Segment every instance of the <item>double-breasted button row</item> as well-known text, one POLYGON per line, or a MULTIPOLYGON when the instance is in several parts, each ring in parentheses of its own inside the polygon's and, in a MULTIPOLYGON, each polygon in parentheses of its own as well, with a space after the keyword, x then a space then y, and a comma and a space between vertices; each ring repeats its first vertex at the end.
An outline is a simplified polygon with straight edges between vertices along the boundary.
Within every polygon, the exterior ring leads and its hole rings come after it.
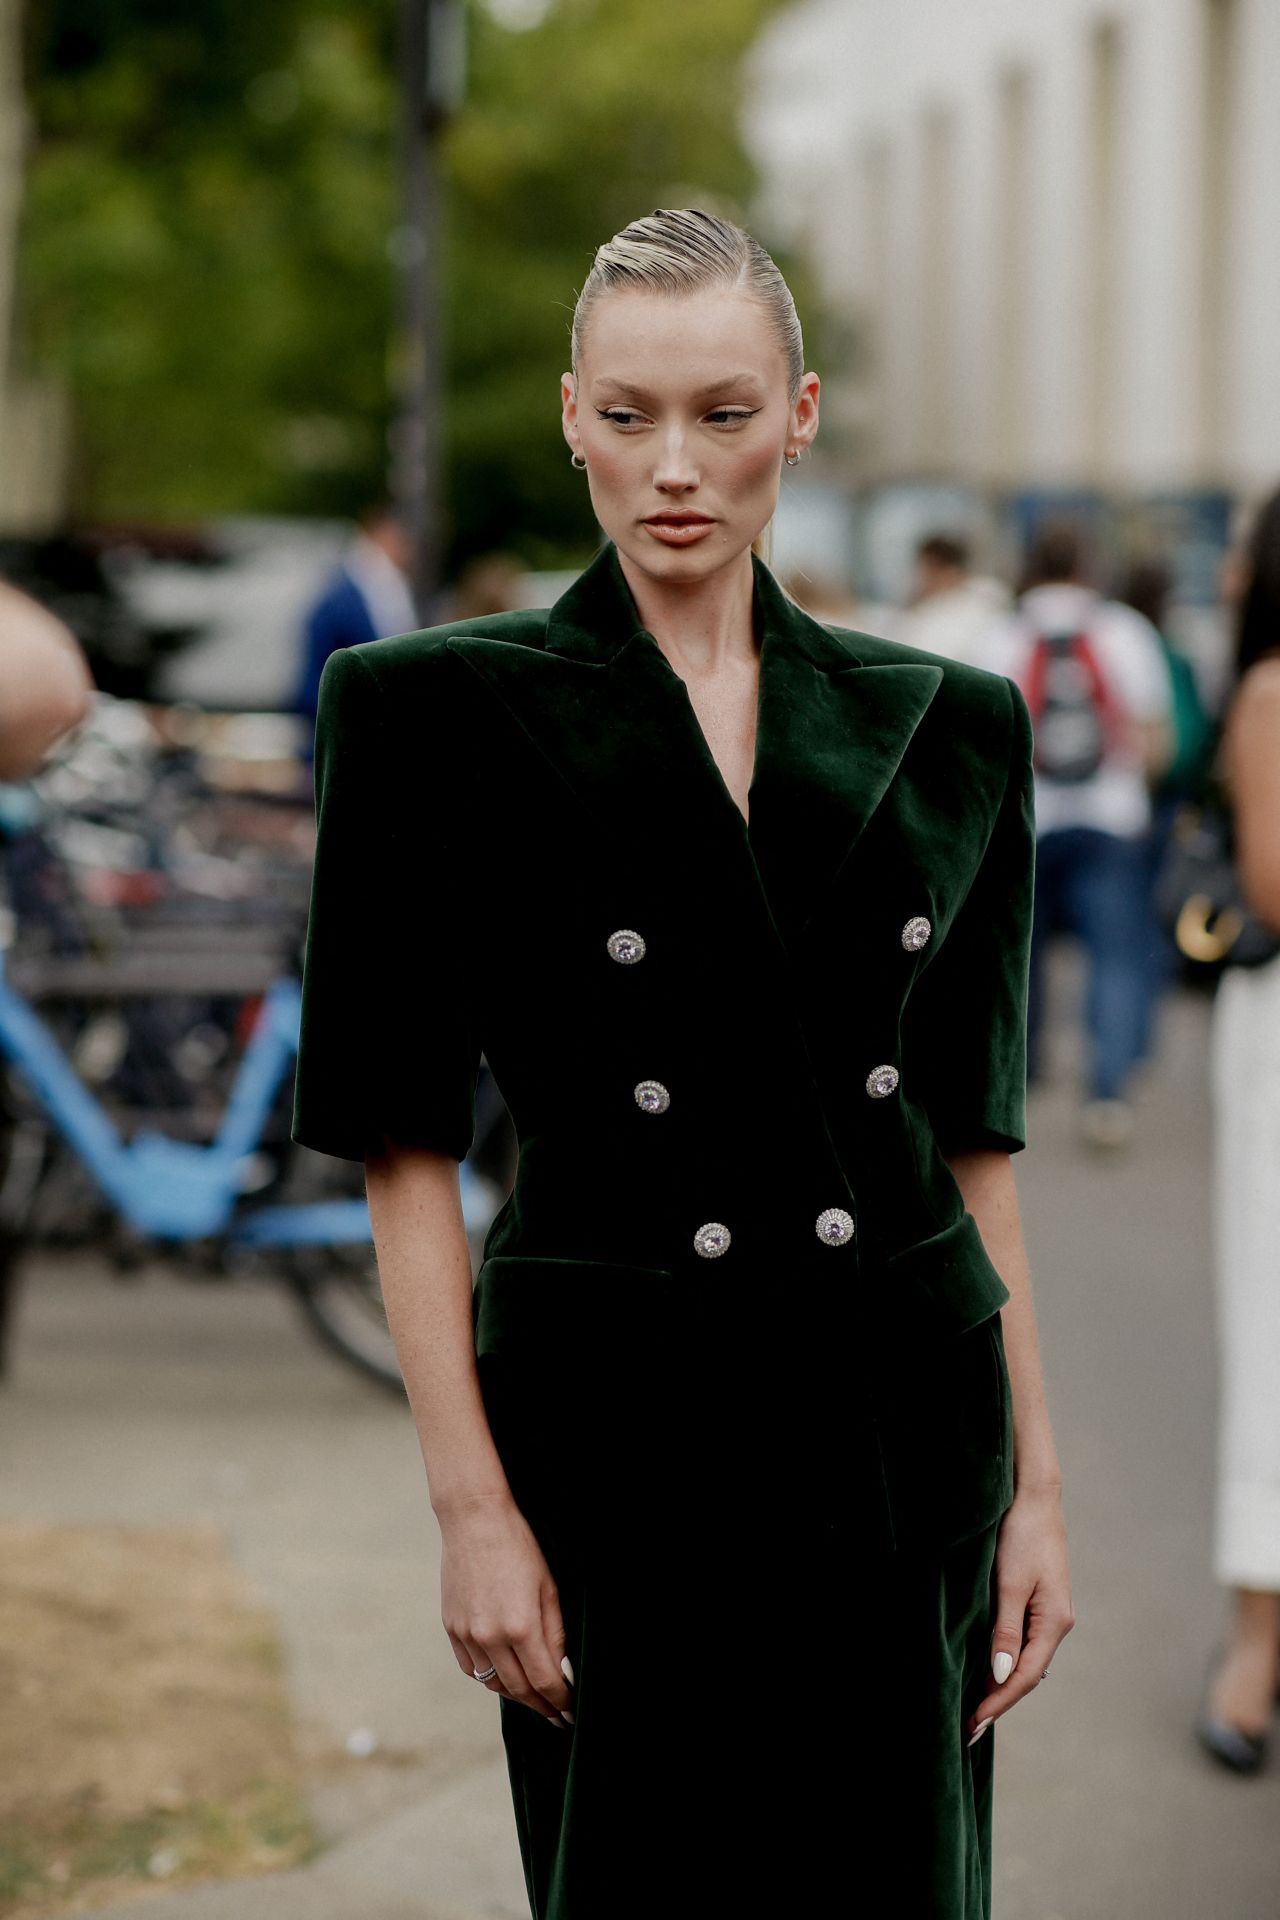
MULTIPOLYGON (((816 1236, 827 1246, 838 1247, 848 1244, 855 1237, 855 1221, 846 1209, 833 1207, 822 1210, 815 1223, 816 1236)), ((721 1257, 730 1247, 732 1238, 729 1228, 722 1222, 708 1222, 699 1227, 693 1237, 694 1250, 699 1256, 708 1259, 721 1257)))

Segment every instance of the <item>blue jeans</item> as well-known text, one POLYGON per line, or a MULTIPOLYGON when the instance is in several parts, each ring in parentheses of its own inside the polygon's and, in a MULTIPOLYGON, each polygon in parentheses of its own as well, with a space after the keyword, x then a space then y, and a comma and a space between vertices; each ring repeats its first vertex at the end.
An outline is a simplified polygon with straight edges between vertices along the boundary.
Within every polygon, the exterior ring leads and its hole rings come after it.
POLYGON ((1028 1061, 1031 1077, 1036 1074, 1044 1010, 1044 956, 1049 939, 1060 931, 1075 935, 1086 949, 1088 980, 1085 1008, 1089 1092, 1092 1099, 1123 1099, 1129 1075, 1146 1048, 1151 988, 1149 873, 1144 840, 1132 840, 1081 826, 1045 832, 1038 841, 1028 1009, 1028 1061))

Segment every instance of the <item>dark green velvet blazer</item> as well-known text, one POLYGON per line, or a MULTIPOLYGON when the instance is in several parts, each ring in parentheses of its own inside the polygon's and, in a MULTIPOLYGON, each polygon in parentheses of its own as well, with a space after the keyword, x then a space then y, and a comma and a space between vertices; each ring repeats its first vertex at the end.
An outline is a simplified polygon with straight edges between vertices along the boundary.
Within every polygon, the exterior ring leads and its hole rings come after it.
POLYGON ((884 1541, 954 1539, 991 1522, 1011 1497, 1008 1390, 997 1313, 1007 1296, 943 1157, 958 1150, 1023 1146, 1025 1002, 1034 852, 1029 716, 1011 682, 885 641, 818 625, 755 563, 761 687, 748 827, 719 776, 682 681, 642 625, 611 546, 552 609, 477 619, 335 653, 322 676, 316 756, 318 839, 306 960, 293 1138, 322 1152, 359 1159, 388 1139, 463 1157, 472 1139, 475 1079, 482 1051, 509 1106, 520 1141, 518 1184, 489 1231, 476 1295, 478 1353, 651 1371, 671 1342, 710 1341, 721 1358, 770 1327, 848 1344, 853 1394, 872 1411, 884 1541), (833 1245, 816 1228, 830 1208, 853 1221, 852 1237, 833 1245), (706 1258, 694 1237, 711 1222, 729 1230, 726 1250, 706 1258), (642 958, 615 959, 609 938, 623 929, 642 936, 642 958), (634 1091, 651 1079, 668 1091, 664 1110, 645 1111, 634 1091))

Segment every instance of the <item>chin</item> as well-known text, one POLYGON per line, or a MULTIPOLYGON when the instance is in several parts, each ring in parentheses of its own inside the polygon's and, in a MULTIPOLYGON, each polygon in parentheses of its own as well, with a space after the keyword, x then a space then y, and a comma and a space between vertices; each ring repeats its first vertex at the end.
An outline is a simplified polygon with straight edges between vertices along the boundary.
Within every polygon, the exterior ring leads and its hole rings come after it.
POLYGON ((633 533, 629 528, 625 537, 620 538, 605 528, 606 534, 629 561, 651 578, 666 583, 696 582, 710 577, 740 559, 750 546, 750 541, 723 529, 688 548, 666 547, 641 531, 633 533))

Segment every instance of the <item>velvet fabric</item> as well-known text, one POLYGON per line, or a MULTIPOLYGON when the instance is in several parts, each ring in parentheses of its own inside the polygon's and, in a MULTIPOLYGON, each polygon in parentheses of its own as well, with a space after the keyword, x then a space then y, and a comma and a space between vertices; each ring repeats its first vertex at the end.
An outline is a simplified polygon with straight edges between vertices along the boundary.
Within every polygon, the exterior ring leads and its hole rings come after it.
POLYGON ((293 1138, 318 1150, 359 1159, 387 1139, 464 1156, 482 1050, 510 1107, 521 1145, 517 1185, 489 1231, 475 1295, 476 1350, 486 1408, 508 1476, 557 1577, 578 1682, 572 1735, 504 1702, 502 1717, 533 1920, 603 1920, 659 1912, 808 1910, 835 1901, 934 1920, 984 1920, 989 1912, 991 1734, 969 1751, 962 1723, 985 1684, 995 1531, 1013 1492, 1012 1430, 999 1309, 1008 1296, 945 1162, 956 1151, 1024 1144, 1025 1006, 1034 845, 1028 713, 1010 681, 808 619, 755 562, 755 613, 761 648, 757 745, 746 824, 722 781, 681 681, 642 624, 609 547, 551 611, 496 616, 344 651, 325 667, 317 737, 317 839, 293 1138), (815 1222, 830 1207, 856 1223, 848 1244, 824 1245, 815 1222), (643 936, 644 958, 620 965, 605 943, 620 928, 643 936), (708 1221, 730 1229, 727 1252, 700 1258, 693 1236, 708 1221), (643 1112, 633 1091, 646 1078, 670 1090, 666 1112, 643 1112), (900 1077, 882 1098, 866 1082, 882 1065, 900 1077), (931 933, 914 952, 901 935, 921 915, 931 933))

